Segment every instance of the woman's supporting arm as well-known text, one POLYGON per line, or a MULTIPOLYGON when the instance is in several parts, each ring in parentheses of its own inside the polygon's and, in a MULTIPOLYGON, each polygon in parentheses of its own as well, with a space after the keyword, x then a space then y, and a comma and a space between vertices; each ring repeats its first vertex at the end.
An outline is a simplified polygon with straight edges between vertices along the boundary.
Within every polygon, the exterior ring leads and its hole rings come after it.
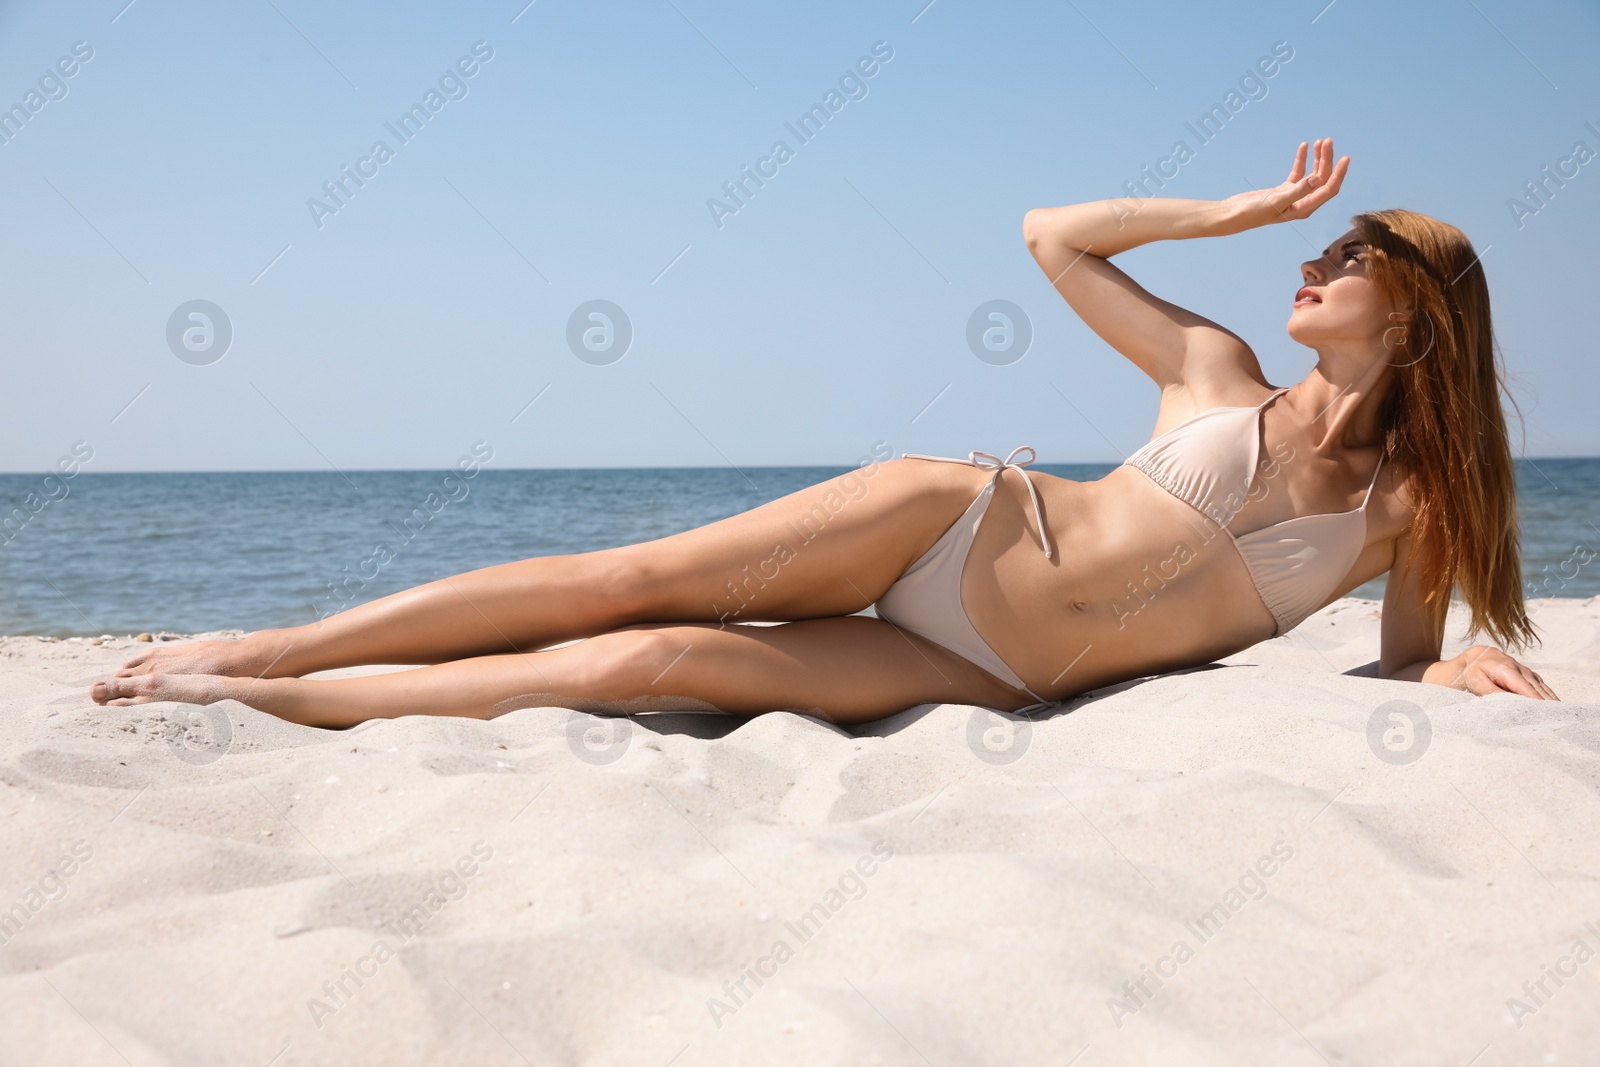
POLYGON ((1437 684, 1480 695, 1507 691, 1539 699, 1560 699, 1538 674, 1495 646, 1474 645, 1451 659, 1441 659, 1447 605, 1424 608, 1420 580, 1423 560, 1408 561, 1413 533, 1409 529, 1396 540, 1394 559, 1387 580, 1382 615, 1380 677, 1437 684))

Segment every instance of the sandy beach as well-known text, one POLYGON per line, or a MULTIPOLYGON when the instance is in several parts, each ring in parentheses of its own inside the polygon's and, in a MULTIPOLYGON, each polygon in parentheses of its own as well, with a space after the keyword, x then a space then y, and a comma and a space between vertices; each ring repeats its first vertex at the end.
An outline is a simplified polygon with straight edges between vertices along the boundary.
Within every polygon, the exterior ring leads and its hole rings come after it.
MULTIPOLYGON (((1377 679, 1378 604, 1340 600, 1291 633, 1205 669, 1106 688, 1034 721, 960 705, 925 705, 855 730, 800 715, 601 717, 533 707, 488 722, 412 717, 335 732, 293 726, 239 705, 96 708, 87 687, 140 646, 132 640, 0 638, 3 852, 0 858, 0 1062, 23 1064, 461 1064, 750 1065, 1461 1064, 1595 1063, 1600 1030, 1600 603, 1566 598, 1529 604, 1546 643, 1522 656, 1564 699, 1553 703, 1377 679)), ((1452 614, 1446 656, 1462 648, 1460 615, 1452 614)))

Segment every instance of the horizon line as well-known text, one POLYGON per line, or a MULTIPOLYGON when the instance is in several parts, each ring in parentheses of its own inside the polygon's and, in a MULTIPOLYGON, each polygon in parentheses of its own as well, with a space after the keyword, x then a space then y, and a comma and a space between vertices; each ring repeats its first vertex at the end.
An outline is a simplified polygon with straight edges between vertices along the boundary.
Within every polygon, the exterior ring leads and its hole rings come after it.
MULTIPOLYGON (((81 469, 69 477, 119 475, 214 474, 320 474, 335 477, 350 474, 403 473, 427 474, 455 472, 456 466, 440 467, 391 467, 369 468, 239 468, 142 470, 138 469, 81 469)), ((860 469, 871 464, 825 463, 801 463, 666 465, 604 465, 548 467, 496 467, 481 465, 477 473, 494 472, 638 471, 838 469, 860 469)), ((1053 466, 1120 466, 1124 460, 1036 460, 1029 469, 1053 466)), ((1600 455, 1513 456, 1514 464, 1564 460, 1600 460, 1600 455)), ((0 477, 62 476, 57 472, 47 469, 26 469, 22 470, 0 470, 0 477)))

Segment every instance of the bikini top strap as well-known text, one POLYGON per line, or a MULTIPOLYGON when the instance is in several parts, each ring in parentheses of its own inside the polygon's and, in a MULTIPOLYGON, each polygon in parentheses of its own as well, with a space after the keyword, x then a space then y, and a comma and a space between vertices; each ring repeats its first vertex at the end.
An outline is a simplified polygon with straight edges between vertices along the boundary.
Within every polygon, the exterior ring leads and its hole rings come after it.
POLYGON ((1361 506, 1362 511, 1366 508, 1377 482, 1379 473, 1386 457, 1384 452, 1380 450, 1380 456, 1376 466, 1373 478, 1370 484, 1361 506))

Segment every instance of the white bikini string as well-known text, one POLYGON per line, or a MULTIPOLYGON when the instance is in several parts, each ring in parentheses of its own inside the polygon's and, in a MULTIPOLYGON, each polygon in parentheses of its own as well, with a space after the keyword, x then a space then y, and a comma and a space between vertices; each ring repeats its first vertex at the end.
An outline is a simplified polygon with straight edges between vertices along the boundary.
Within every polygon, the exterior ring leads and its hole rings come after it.
POLYGON ((992 484, 997 485, 1005 469, 1016 469, 1023 478, 1031 499, 1040 534, 1041 543, 1047 559, 1053 559, 1053 551, 1042 512, 1042 506, 1035 487, 1025 472, 1025 468, 1037 459, 1034 447, 1025 445, 1015 448, 1004 461, 991 454, 979 451, 971 451, 967 460, 918 454, 902 453, 903 457, 924 459, 947 462, 963 463, 995 472, 992 484), (1025 452, 1029 455, 1026 460, 1017 461, 1018 455, 1025 452))

